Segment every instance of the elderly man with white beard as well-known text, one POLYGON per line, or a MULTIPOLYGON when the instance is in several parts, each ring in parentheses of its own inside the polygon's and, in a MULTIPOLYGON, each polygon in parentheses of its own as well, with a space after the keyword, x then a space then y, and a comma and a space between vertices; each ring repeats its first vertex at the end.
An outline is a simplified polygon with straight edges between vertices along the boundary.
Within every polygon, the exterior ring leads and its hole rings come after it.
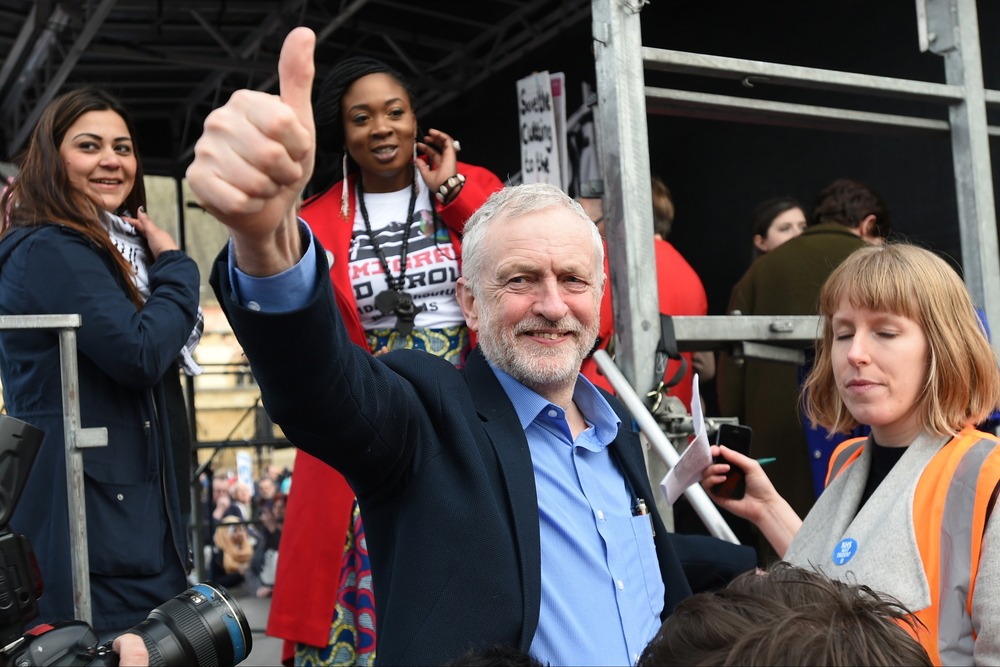
MULTIPOLYGON (((241 90, 208 117, 187 177, 201 204, 230 229, 231 242, 216 261, 212 282, 255 373, 270 417, 294 444, 342 472, 357 495, 366 526, 378 620, 378 662, 385 664, 441 664, 474 649, 507 644, 551 664, 631 665, 677 602, 691 591, 670 536, 654 511, 639 441, 621 407, 578 374, 581 363, 595 342, 603 280, 603 243, 580 207, 554 186, 534 185, 508 188, 491 197, 465 227, 458 297, 468 323, 480 341, 462 370, 421 351, 401 350, 376 357, 350 343, 337 309, 323 249, 296 213, 297 201, 312 172, 315 137, 310 100, 315 35, 300 27, 286 38, 279 64, 280 96, 241 90)), ((754 566, 753 554, 740 552, 743 567, 754 566)), ((705 537, 721 550, 731 546, 705 537)))

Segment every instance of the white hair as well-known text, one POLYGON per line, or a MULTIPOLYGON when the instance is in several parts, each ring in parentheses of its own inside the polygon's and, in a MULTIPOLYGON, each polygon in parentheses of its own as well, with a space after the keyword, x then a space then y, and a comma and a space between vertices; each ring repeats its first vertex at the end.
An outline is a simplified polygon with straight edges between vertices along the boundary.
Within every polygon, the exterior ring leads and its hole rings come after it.
POLYGON ((542 183, 508 186, 493 194, 471 217, 464 228, 462 239, 462 273, 469 287, 477 298, 481 296, 479 292, 486 253, 485 238, 490 225, 498 219, 515 219, 540 211, 553 208, 562 208, 574 214, 590 230, 596 263, 594 276, 603 277, 604 248, 600 233, 580 204, 575 201, 554 185, 542 183))

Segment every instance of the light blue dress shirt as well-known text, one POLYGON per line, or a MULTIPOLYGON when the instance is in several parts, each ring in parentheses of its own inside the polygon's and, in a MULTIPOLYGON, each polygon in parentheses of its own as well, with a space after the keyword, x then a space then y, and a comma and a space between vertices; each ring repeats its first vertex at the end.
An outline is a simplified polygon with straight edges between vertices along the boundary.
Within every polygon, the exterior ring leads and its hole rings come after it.
POLYGON ((303 256, 296 265, 277 275, 266 277, 253 277, 237 268, 233 243, 230 239, 228 249, 230 283, 233 287, 235 301, 252 310, 273 313, 290 312, 304 307, 310 299, 317 278, 316 263, 316 246, 311 230, 300 218, 300 229, 304 235, 303 241, 308 241, 303 256))
MULTIPOLYGON (((574 440, 563 411, 497 368, 492 368, 515 408, 526 435, 533 464, 540 520, 541 570, 541 602, 538 627, 530 651, 544 663, 554 665, 632 665, 659 628, 664 599, 664 587, 656 555, 650 515, 633 516, 636 499, 607 448, 620 428, 620 420, 598 390, 581 374, 573 396, 589 427, 574 440)), ((302 261, 279 275, 263 278, 251 277, 237 268, 231 243, 229 251, 229 268, 236 301, 252 309, 276 313, 292 311, 307 305, 316 281, 315 244, 306 224, 301 223, 309 239, 302 261)))
POLYGON ((492 369, 511 400, 526 435, 533 464, 539 508, 541 556, 541 603, 538 627, 530 651, 544 663, 555 665, 632 665, 660 627, 664 598, 664 586, 656 555, 650 515, 632 516, 637 501, 606 446, 617 436, 621 421, 600 393, 581 375, 578 379, 573 398, 589 425, 574 441, 563 409, 552 404, 496 367, 492 369))

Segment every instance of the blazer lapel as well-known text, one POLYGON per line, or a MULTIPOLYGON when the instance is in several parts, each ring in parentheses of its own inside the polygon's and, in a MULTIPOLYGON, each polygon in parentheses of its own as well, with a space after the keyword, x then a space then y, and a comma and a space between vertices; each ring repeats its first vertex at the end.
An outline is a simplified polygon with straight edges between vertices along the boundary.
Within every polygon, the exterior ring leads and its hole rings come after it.
POLYGON ((539 519, 533 467, 527 441, 513 405, 480 351, 477 347, 469 356, 464 371, 464 376, 472 394, 475 405, 495 453, 507 492, 520 564, 520 570, 524 595, 524 621, 521 631, 521 647, 525 649, 529 647, 537 626, 541 593, 539 519))
POLYGON ((660 532, 665 535, 667 531, 662 525, 662 518, 655 509, 656 501, 654 494, 659 490, 651 488, 641 442, 637 433, 628 427, 632 418, 619 401, 609 393, 601 391, 604 396, 618 416, 622 423, 618 433, 609 446, 612 456, 620 468, 633 495, 644 498, 653 515, 654 528, 659 536, 660 532))

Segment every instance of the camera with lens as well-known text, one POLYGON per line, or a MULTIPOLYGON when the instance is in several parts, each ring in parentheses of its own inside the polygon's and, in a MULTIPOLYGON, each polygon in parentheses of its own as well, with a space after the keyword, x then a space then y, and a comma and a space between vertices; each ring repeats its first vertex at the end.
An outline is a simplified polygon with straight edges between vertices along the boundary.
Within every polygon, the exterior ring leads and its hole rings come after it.
MULTIPOLYGON (((68 621, 50 625, 39 625, 24 633, 25 626, 39 615, 38 598, 44 593, 43 581, 29 541, 23 536, 9 531, 7 525, 26 483, 31 466, 41 446, 42 430, 8 416, 0 414, 0 664, 21 667, 48 665, 118 665, 118 655, 111 650, 111 642, 100 645, 98 636, 86 622, 68 621)), ((252 639, 248 621, 235 599, 222 587, 210 582, 201 582, 152 610, 146 619, 128 631, 141 637, 149 654, 149 665, 191 665, 229 667, 242 662, 252 650, 252 639)))

